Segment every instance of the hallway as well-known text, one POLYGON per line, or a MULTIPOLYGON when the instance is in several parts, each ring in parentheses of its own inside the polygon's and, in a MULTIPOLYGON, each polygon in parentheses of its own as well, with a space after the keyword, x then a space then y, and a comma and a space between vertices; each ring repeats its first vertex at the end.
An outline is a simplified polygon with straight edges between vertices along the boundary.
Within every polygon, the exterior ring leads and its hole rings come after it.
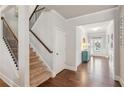
POLYGON ((88 63, 81 64, 78 68, 77 72, 66 70, 63 71, 57 75, 54 79, 50 79, 44 83, 40 85, 40 87, 44 86, 45 87, 120 87, 120 84, 117 82, 112 80, 111 75, 111 73, 109 67, 108 59, 104 58, 95 57, 90 59, 92 60, 87 64, 88 63))

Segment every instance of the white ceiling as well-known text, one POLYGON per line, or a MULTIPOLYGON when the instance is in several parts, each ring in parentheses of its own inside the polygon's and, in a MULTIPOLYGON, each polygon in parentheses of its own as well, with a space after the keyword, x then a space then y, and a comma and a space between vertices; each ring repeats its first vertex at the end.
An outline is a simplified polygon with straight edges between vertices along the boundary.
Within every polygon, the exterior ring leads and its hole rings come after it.
POLYGON ((95 12, 97 12, 103 10, 113 8, 117 6, 113 5, 43 5, 45 6, 49 9, 53 9, 60 13, 60 14, 66 18, 71 18, 83 15, 89 14, 95 12))
POLYGON ((112 20, 108 20, 110 21, 107 21, 96 23, 84 25, 79 26, 80 30, 81 28, 84 34, 85 33, 88 37, 88 38, 92 38, 105 37, 108 30, 109 24, 112 24, 110 23, 114 21, 112 20))
POLYGON ((111 19, 110 21, 106 21, 92 24, 86 24, 88 25, 79 26, 82 28, 88 33, 96 33, 101 32, 99 33, 103 32, 106 33, 109 25, 112 21, 111 19))
POLYGON ((106 28, 111 21, 103 21, 105 22, 101 22, 89 24, 83 25, 83 28, 88 30, 89 29, 97 27, 100 27, 104 29, 105 28, 106 28))

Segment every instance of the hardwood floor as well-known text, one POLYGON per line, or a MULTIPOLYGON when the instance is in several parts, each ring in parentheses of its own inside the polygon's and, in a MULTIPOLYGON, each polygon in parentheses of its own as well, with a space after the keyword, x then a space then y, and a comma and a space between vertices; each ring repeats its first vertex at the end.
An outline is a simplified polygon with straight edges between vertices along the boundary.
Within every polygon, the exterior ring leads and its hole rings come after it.
MULTIPOLYGON (((104 58, 100 58, 97 57, 93 58, 92 58, 90 62, 81 64, 78 68, 78 70, 76 72, 68 70, 65 70, 60 73, 54 78, 52 80, 52 78, 40 85, 39 87, 120 87, 120 86, 119 82, 115 81, 113 81, 111 77, 111 73, 109 69, 108 60, 104 58)), ((8 87, 7 83, 6 85, 0 78, 0 87, 8 87)))
POLYGON ((0 79, 0 87, 9 87, 7 84, 0 79))
POLYGON ((65 70, 60 73, 54 78, 52 78, 40 85, 39 87, 120 87, 120 86, 119 82, 112 80, 111 76, 111 72, 109 68, 109 66, 108 59, 96 57, 92 57, 90 62, 81 64, 78 68, 78 70, 76 72, 68 70, 65 70))

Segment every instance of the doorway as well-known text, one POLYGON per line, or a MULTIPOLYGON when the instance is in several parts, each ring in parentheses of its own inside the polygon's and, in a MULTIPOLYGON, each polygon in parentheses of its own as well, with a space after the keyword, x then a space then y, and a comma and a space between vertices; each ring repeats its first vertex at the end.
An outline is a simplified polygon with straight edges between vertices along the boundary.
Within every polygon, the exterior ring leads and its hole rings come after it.
POLYGON ((55 44, 55 61, 54 65, 55 73, 57 74, 61 72, 63 69, 64 71, 65 65, 65 33, 63 29, 56 27, 56 31, 55 44))
MULTIPOLYGON (((76 32, 77 30, 76 35, 77 33, 76 37, 76 41, 78 45, 75 46, 77 46, 76 48, 77 50, 76 53, 77 53, 76 56, 78 56, 77 59, 77 69, 80 64, 89 64, 93 67, 93 60, 91 59, 100 60, 98 59, 104 60, 105 58, 106 62, 106 65, 108 65, 110 70, 111 74, 110 73, 112 80, 114 77, 114 20, 110 20, 106 21, 97 23, 82 25, 76 27, 76 32), (84 62, 83 58, 84 54, 84 50, 86 54, 87 51, 89 55, 88 54, 89 58, 88 60, 87 58, 87 62, 84 62), (77 48, 79 48, 78 50, 77 48)), ((95 63, 99 63, 104 61, 99 61, 101 62, 94 62, 95 63)), ((97 70, 97 67, 94 67, 94 69, 96 68, 97 70)))

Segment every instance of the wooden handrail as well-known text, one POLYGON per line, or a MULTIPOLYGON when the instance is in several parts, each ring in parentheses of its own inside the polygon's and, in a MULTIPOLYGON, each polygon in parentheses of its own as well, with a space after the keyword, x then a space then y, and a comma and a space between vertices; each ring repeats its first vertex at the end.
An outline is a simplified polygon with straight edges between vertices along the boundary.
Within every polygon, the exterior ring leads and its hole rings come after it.
POLYGON ((16 36, 13 32, 9 25, 8 24, 4 17, 1 17, 1 18, 6 24, 9 29, 9 30, 12 34, 18 43, 18 40, 16 36))
POLYGON ((30 31, 35 37, 45 48, 49 53, 53 53, 53 51, 52 51, 43 43, 44 42, 40 40, 34 32, 30 29, 30 31))
MULTIPOLYGON (((53 53, 53 51, 52 51, 47 47, 45 43, 42 42, 44 41, 41 41, 39 37, 30 29, 29 30, 35 37, 40 43, 41 44, 43 45, 46 50, 50 53, 53 53)), ((30 21, 32 17, 35 13, 36 12, 40 11, 46 8, 44 7, 38 10, 36 9, 40 6, 38 5, 37 5, 31 15, 29 19, 29 21, 30 21)))
POLYGON ((32 17, 39 6, 40 5, 36 5, 35 9, 34 10, 29 18, 30 21, 32 17))
POLYGON ((42 7, 44 8, 41 8, 35 11, 36 12, 38 12, 45 9, 47 7, 42 7))

